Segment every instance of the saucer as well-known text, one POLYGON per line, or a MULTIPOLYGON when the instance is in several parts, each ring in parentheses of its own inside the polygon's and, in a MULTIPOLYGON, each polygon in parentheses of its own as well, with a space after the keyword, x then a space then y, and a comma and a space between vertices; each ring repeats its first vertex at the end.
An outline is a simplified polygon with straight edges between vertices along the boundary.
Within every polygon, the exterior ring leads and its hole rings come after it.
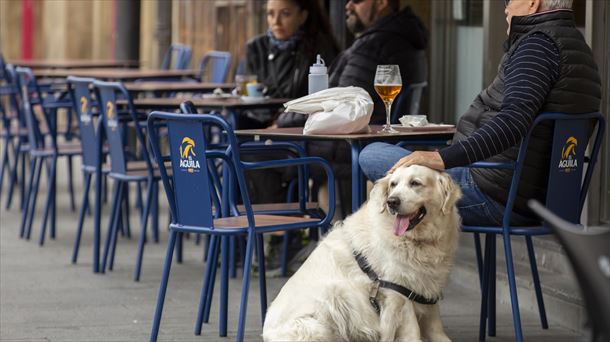
POLYGON ((250 103, 257 103, 262 102, 267 98, 263 97, 259 97, 245 96, 241 96, 240 98, 243 102, 250 103))
POLYGON ((423 126, 412 127, 408 126, 404 126, 400 124, 392 124, 391 127, 399 131, 407 132, 424 131, 435 131, 439 130, 440 131, 455 127, 454 125, 448 124, 436 124, 428 123, 427 125, 423 126))

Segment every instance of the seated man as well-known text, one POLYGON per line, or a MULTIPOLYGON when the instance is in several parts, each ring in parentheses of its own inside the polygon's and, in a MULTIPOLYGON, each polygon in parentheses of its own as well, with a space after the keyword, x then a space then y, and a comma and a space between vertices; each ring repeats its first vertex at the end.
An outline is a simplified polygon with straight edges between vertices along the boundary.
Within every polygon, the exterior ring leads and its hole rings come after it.
MULTIPOLYGON (((452 145, 435 152, 410 152, 397 146, 378 143, 367 146, 361 153, 359 162, 365 174, 372 180, 383 177, 387 171, 391 172, 399 166, 417 164, 449 172, 460 185, 464 194, 458 205, 464 224, 500 225, 511 182, 512 170, 484 169, 473 169, 462 167, 478 161, 485 160, 500 162, 513 161, 517 159, 520 141, 528 131, 536 115, 541 112, 558 112, 574 114, 599 111, 601 95, 600 79, 592 53, 581 34, 575 26, 571 0, 507 0, 505 12, 509 25, 506 52, 502 59, 497 76, 491 84, 479 94, 465 114, 460 118, 452 145)), ((552 125, 548 124, 537 127, 529 143, 530 148, 526 157, 511 221, 513 225, 527 225, 534 221, 526 204, 527 199, 534 198, 544 202, 552 136, 552 125)))
MULTIPOLYGON (((400 10, 400 0, 351 0, 346 3, 346 26, 357 38, 350 47, 341 53, 330 67, 329 87, 358 86, 368 91, 375 104, 371 123, 376 124, 385 123, 385 108, 381 99, 374 90, 374 81, 377 64, 399 64, 403 84, 418 83, 427 80, 427 65, 425 53, 428 39, 428 32, 418 17, 407 7, 400 10)), ((321 156, 332 163, 336 178, 347 184, 351 176, 351 153, 347 142, 329 142, 315 141, 308 143, 308 153, 313 156, 321 156)), ((282 113, 277 120, 277 127, 286 127, 303 126, 308 116, 295 113, 282 113)), ((324 173, 314 168, 310 174, 317 181, 323 181, 320 176, 324 173)), ((341 199, 341 203, 350 203, 349 192, 344 192, 341 199)), ((351 207, 343 206, 346 211, 351 207)))

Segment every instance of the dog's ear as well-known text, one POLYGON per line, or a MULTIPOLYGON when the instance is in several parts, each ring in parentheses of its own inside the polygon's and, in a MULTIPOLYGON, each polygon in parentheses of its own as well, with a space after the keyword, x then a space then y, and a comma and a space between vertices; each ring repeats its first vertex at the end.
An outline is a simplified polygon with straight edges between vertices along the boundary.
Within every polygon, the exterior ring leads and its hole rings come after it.
POLYGON ((386 202, 388 194, 389 176, 388 175, 376 181, 372 190, 370 194, 370 201, 375 204, 379 206, 379 212, 382 213, 386 210, 386 202))
POLYGON ((451 211, 451 209, 462 196, 462 192, 450 175, 444 172, 440 172, 438 178, 439 182, 439 186, 441 193, 442 205, 441 209, 442 213, 446 215, 451 211))

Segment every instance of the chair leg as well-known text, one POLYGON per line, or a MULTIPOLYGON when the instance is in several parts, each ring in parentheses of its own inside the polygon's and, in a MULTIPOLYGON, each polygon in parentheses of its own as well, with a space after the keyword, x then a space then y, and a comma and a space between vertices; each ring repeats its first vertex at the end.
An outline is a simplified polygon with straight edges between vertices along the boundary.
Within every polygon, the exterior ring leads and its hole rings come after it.
POLYGON ((183 259, 183 249, 184 237, 185 233, 181 232, 177 235, 176 250, 175 255, 176 253, 176 262, 180 264, 182 263, 183 259))
POLYGON ((5 145, 2 153, 2 157, 0 161, 0 196, 3 192, 2 191, 3 182, 4 178, 5 170, 10 174, 10 170, 11 168, 10 164, 9 151, 9 144, 12 138, 8 137, 5 140, 5 145))
MULTIPOLYGON (((37 169, 38 159, 33 159, 30 163, 30 171, 28 191, 23 195, 25 199, 26 204, 22 211, 22 217, 20 231, 20 238, 24 238, 26 233, 26 229, 29 211, 29 206, 30 194, 32 193, 34 184, 35 174, 37 169)), ((24 181, 22 179, 22 184, 24 181)))
POLYGON ((289 244, 291 237, 291 232, 287 231, 285 231, 283 236, 281 253, 280 260, 280 267, 281 275, 286 278, 288 271, 288 260, 289 244))
POLYGON ((488 331, 488 336, 492 337, 496 335, 496 253, 496 235, 492 233, 492 237, 490 240, 491 253, 490 254, 490 266, 488 284, 488 313, 487 317, 488 331))
POLYGON ((13 147, 14 164, 11 168, 10 164, 7 172, 9 176, 9 181, 7 185, 7 198, 5 206, 5 209, 9 209, 11 205, 13 193, 16 186, 16 182, 25 183, 25 178, 19 179, 17 177, 17 171, 21 154, 19 153, 20 143, 18 140, 17 147, 13 147))
POLYGON ((36 164, 36 174, 34 179, 33 188, 31 186, 27 198, 29 202, 25 207, 28 212, 28 219, 26 225, 26 238, 28 241, 31 237, 31 234, 34 215, 36 210, 37 198, 42 170, 43 165, 44 161, 40 158, 34 158, 39 160, 36 164))
POLYGON ((475 251, 477 262, 477 268, 479 276, 480 286, 481 290, 482 289, 483 277, 483 264, 481 246, 480 237, 479 233, 473 233, 475 247, 475 251))
MULTIPOLYGON (((44 210, 43 219, 41 225, 39 243, 40 247, 44 245, 44 241, 46 230, 47 224, 50 218, 49 216, 52 210, 54 200, 55 176, 56 174, 57 158, 53 157, 50 168, 46 171, 50 171, 49 176, 49 185, 46 202, 44 210)), ((53 229, 51 229, 51 234, 53 237, 53 229)))
POLYGON ((114 193, 111 211, 109 221, 108 220, 107 236, 104 248, 104 252, 102 256, 102 263, 99 269, 100 273, 105 273, 109 255, 112 236, 116 233, 114 232, 118 227, 117 223, 118 219, 118 208, 120 205, 122 192, 123 182, 116 179, 114 186, 114 193))
MULTIPOLYGON (((20 171, 21 175, 20 179, 25 179, 26 167, 27 161, 26 163, 26 159, 27 157, 29 161, 32 157, 31 156, 24 154, 23 153, 22 158, 21 168, 20 171)), ((25 195, 25 183, 21 181, 20 186, 21 202, 20 206, 22 210, 25 206, 25 201, 24 203, 25 195)))
POLYGON ((486 234, 485 239, 485 255, 483 261, 483 275, 482 279, 481 300, 480 316, 479 337, 479 341, 485 341, 486 331, 486 326, 488 311, 488 297, 489 293, 488 288, 490 271, 491 257, 491 245, 490 241, 493 234, 486 234))
POLYGON ((533 279, 539 312, 541 323, 542 329, 548 329, 548 325, 543 297, 541 288, 540 283, 535 254, 532 240, 532 236, 525 236, 528 252, 533 279))
POLYGON ((257 259, 259 267, 259 281, 260 295, 261 325, 263 325, 266 316, 267 306, 266 275, 265 262, 264 249, 263 234, 256 234, 256 245, 257 259))
POLYGON ((197 319, 195 325, 194 334, 198 336, 201 334, 203 319, 204 321, 204 310, 207 300, 207 296, 212 296, 212 292, 209 291, 210 283, 212 283, 216 280, 210 277, 213 275, 212 269, 217 267, 217 264, 212 262, 215 258, 216 248, 216 240, 220 238, 212 234, 208 250, 208 256, 207 260, 210 260, 206 265, 204 273, 202 286, 200 295, 200 299, 198 307, 198 312, 197 319))
POLYGON ((25 153, 20 153, 19 151, 21 147, 21 141, 19 141, 15 150, 16 154, 15 164, 12 172, 8 195, 6 205, 6 210, 10 209, 12 203, 14 190, 16 186, 16 183, 18 183, 20 191, 20 209, 22 210, 26 207, 25 178, 25 170, 26 158, 25 153), (21 160, 21 168, 19 168, 19 160, 21 160), (20 172, 20 177, 17 176, 18 172, 20 172))
POLYGON ((515 340, 518 342, 522 342, 523 340, 522 329, 521 325, 516 283, 515 277, 514 266, 512 256, 512 249, 511 245, 510 236, 508 233, 504 233, 503 236, 504 243, 505 255, 507 266, 507 274, 509 282, 509 286, 511 298, 511 303, 513 316, 513 320, 515 332, 515 340))
POLYGON ((72 259, 72 263, 76 264, 78 256, 79 249, 83 226, 85 214, 89 205, 89 193, 92 175, 92 173, 88 172, 84 172, 84 181, 83 196, 80 209, 78 222, 76 235, 73 250, 72 259))
POLYGON ((252 262, 253 250, 253 246, 255 242, 255 234, 254 230, 250 227, 248 234, 245 257, 243 276, 239 318, 236 338, 237 342, 242 342, 244 339, 245 328, 248 299, 250 281, 250 277, 252 262))
POLYGON ((164 262, 163 272, 158 294, 156 307, 153 322, 150 339, 150 342, 156 342, 157 340, 160 324, 164 303, 165 296, 167 288, 168 280, 171 268, 173 254, 174 250, 176 233, 175 231, 171 230, 169 236, 165 259, 164 262))
POLYGON ((159 185, 157 182, 153 182, 153 194, 152 201, 151 206, 152 204, 151 211, 152 211, 151 224, 153 239, 155 243, 159 243, 159 200, 158 196, 159 192, 159 185))
POLYGON ((112 234, 110 242, 110 248, 109 255, 108 268, 111 272, 113 269, 114 261, 116 252, 118 237, 119 226, 122 227, 121 219, 123 211, 121 204, 120 203, 117 209, 116 218, 115 222, 116 228, 113 228, 112 234))
POLYGON ((138 251, 136 263, 136 267, 134 271, 134 281, 139 281, 140 277, 144 246, 150 209, 152 200, 154 180, 149 179, 147 189, 147 196, 146 201, 144 204, 144 209, 142 214, 141 223, 141 233, 138 245, 138 251))
POLYGON ((72 156, 68 156, 67 158, 68 176, 68 187, 70 195, 70 206, 72 211, 75 211, 75 199, 73 181, 73 163, 72 156))
POLYGON ((130 218, 130 212, 129 203, 130 205, 129 196, 129 184, 126 184, 124 189, 125 195, 124 193, 123 212, 123 225, 126 237, 131 240, 130 218))
POLYGON ((219 336, 226 337, 227 333, 228 289, 229 265, 229 236, 221 236, 221 274, 219 313, 219 336))
POLYGON ((229 257, 230 273, 230 277, 232 278, 236 278, 237 274, 237 265, 236 252, 237 254, 236 247, 236 241, 237 237, 232 235, 229 239, 229 257))
POLYGON ((213 248, 213 254, 208 254, 208 262, 210 263, 210 274, 209 278, 210 280, 206 289, 207 293, 204 305, 203 318, 203 322, 208 323, 211 309, 211 305, 213 297, 218 261, 218 257, 220 250, 220 237, 216 237, 215 241, 215 245, 213 248), (211 260, 209 257, 213 257, 211 260))

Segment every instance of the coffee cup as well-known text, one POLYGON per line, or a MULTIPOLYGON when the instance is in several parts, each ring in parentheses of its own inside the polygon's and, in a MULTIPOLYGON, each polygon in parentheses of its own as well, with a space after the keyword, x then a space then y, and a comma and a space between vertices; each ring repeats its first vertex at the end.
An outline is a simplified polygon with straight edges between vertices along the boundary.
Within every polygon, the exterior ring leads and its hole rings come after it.
POLYGON ((246 85, 247 89, 247 95, 250 97, 263 97, 263 93, 264 85, 261 83, 249 83, 246 85))

